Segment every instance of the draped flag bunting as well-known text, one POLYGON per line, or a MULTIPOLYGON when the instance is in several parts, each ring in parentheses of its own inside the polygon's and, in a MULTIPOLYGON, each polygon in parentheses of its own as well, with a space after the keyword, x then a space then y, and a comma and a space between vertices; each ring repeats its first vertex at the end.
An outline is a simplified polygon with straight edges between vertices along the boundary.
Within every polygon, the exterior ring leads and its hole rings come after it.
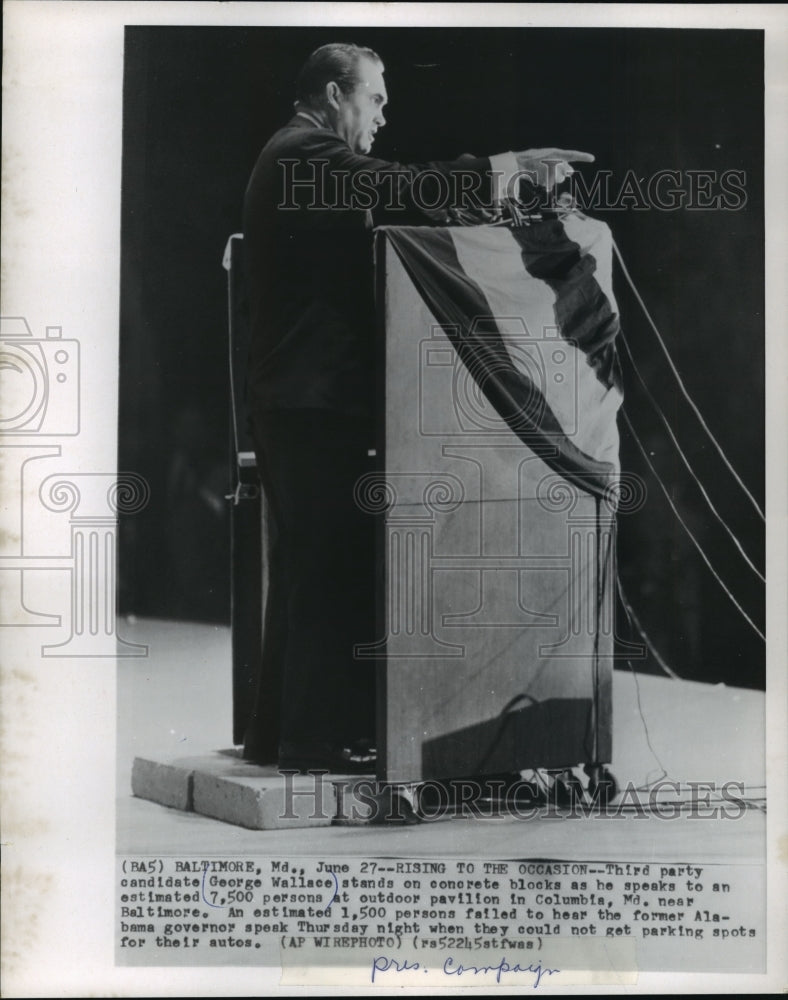
POLYGON ((623 400, 614 338, 621 331, 612 286, 612 240, 609 228, 601 222, 572 214, 519 227, 392 228, 385 231, 418 291, 482 393, 509 427, 547 464, 581 489, 600 496, 616 485, 619 470, 616 413, 623 400))

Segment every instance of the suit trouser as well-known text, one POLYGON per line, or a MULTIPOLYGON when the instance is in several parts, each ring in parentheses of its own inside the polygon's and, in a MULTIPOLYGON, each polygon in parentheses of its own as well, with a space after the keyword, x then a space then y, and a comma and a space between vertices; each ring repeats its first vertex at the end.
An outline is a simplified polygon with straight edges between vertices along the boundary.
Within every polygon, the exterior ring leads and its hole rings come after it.
POLYGON ((372 441, 368 422, 330 410, 293 410, 255 412, 252 421, 257 460, 266 500, 269 538, 268 592, 264 630, 262 671, 245 743, 245 756, 254 757, 254 745, 262 740, 258 728, 267 714, 265 701, 280 692, 280 743, 328 742, 342 746, 359 738, 374 738, 375 661, 354 658, 354 645, 375 641, 375 517, 361 510, 354 500, 354 485, 372 466, 367 453, 372 441))

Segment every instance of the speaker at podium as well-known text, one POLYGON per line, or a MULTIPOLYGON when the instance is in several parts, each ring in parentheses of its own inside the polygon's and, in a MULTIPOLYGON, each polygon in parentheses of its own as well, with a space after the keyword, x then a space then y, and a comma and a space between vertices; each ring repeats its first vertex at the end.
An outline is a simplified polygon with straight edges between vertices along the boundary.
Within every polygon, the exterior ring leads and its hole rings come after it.
MULTIPOLYGON (((378 779, 398 783, 610 762, 612 750, 612 677, 614 650, 615 521, 620 482, 616 414, 622 400, 615 350, 618 320, 612 285, 612 242, 605 224, 568 214, 520 227, 380 227, 375 237, 378 401, 376 469, 356 483, 356 502, 377 524, 377 640, 355 646, 355 657, 377 671, 378 779)), ((265 745, 276 761, 280 682, 275 663, 262 660, 264 632, 282 626, 266 602, 266 572, 271 549, 243 408, 243 387, 248 338, 243 299, 242 237, 232 236, 227 247, 233 416, 233 737, 242 742, 256 683, 264 684, 270 709, 265 745)))

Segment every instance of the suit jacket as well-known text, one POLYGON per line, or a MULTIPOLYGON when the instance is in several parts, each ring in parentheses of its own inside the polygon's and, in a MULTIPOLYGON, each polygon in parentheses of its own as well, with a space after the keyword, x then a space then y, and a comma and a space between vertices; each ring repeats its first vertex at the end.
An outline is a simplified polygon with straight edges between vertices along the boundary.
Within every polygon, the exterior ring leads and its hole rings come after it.
POLYGON ((439 221, 447 218, 446 201, 461 174, 475 178, 479 197, 488 198, 492 192, 491 164, 487 158, 405 165, 357 154, 334 132, 297 115, 264 146, 248 184, 244 205, 244 245, 250 306, 251 346, 248 386, 251 406, 259 410, 302 408, 330 409, 372 419, 374 390, 374 318, 371 208, 382 201, 406 206, 418 192, 422 200, 439 206, 428 213, 439 221))

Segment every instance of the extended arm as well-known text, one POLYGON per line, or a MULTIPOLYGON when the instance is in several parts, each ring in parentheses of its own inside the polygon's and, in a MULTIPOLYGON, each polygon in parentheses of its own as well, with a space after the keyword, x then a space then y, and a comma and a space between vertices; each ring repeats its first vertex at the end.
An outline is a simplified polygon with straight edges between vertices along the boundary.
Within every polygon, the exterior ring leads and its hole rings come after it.
POLYGON ((287 209, 342 209, 403 208, 405 197, 432 218, 454 207, 482 206, 490 208, 504 197, 516 197, 520 179, 549 190, 572 172, 569 162, 592 162, 592 154, 552 147, 486 157, 464 156, 456 160, 419 163, 400 163, 354 152, 342 139, 328 129, 317 129, 305 135, 301 133, 290 157, 284 149, 279 157, 280 187, 279 207, 287 209))

